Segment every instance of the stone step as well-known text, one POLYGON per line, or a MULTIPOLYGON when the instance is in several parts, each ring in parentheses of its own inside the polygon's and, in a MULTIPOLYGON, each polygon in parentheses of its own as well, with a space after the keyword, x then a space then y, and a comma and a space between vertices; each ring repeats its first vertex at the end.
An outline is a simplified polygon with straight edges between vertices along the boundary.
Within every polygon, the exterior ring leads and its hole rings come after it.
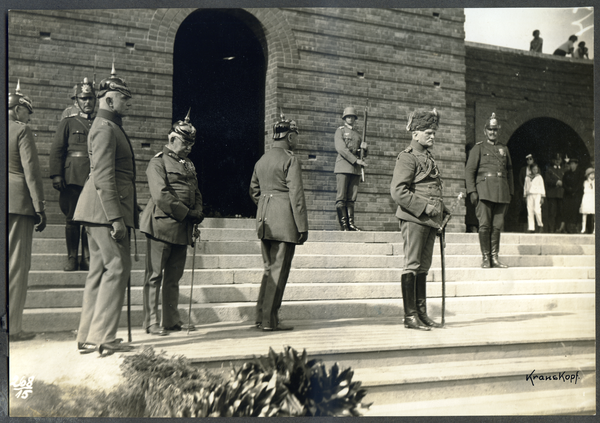
MULTIPOLYGON (((448 282, 446 286, 446 297, 486 297, 532 295, 593 294, 595 290, 595 281, 591 279, 584 280, 514 281, 500 283, 479 281, 467 282, 448 282)), ((401 282, 379 282, 353 283, 291 283, 287 285, 284 297, 284 301, 348 300, 353 299, 401 299, 401 282)), ((195 284, 193 290, 193 303, 255 302, 258 297, 260 284, 206 285, 195 284)), ((50 308, 79 307, 81 307, 84 287, 51 288, 29 288, 25 308, 50 308)), ((441 282, 428 282, 427 294, 431 302, 433 298, 441 298, 441 282)), ((132 305, 142 305, 142 286, 133 286, 131 294, 132 305)), ((180 305, 189 304, 190 285, 180 285, 180 305)))
MULTIPOLYGON (((337 255, 352 256, 375 255, 403 255, 403 243, 384 243, 310 242, 297 246, 295 256, 306 255, 337 255)), ((595 244, 583 244, 579 245, 566 243, 558 244, 502 244, 501 249, 501 255, 595 255, 595 244)), ((196 250, 196 255, 227 255, 232 254, 257 255, 261 254, 260 240, 251 241, 199 241, 196 250)), ((61 254, 66 256, 66 245, 64 240, 51 238, 36 239, 33 245, 33 254, 61 254)), ((446 256, 461 255, 481 255, 480 246, 476 243, 453 243, 447 242, 445 252, 446 256)), ((145 253, 146 244, 138 244, 138 254, 145 253)), ((437 241, 433 251, 438 255, 440 250, 439 244, 437 241)), ((188 253, 188 260, 192 257, 193 251, 190 247, 188 253)))
MULTIPOLYGON (((595 267, 526 267, 502 269, 460 268, 446 268, 446 282, 455 281, 480 281, 511 284, 519 280, 536 280, 541 281, 559 279, 595 279, 595 267)), ((287 283, 349 283, 372 282, 397 282, 401 280, 402 268, 356 268, 352 269, 292 269, 287 283)), ((263 274, 263 268, 252 269, 194 269, 194 285, 228 285, 260 282, 263 274)), ((61 270, 49 271, 32 270, 29 274, 29 287, 55 287, 84 286, 87 273, 82 271, 66 272, 61 270)), ((143 286, 144 270, 137 269, 131 272, 131 286, 143 286)), ((433 267, 429 272, 428 281, 435 282, 442 282, 442 273, 440 267, 433 267)), ((186 285, 191 283, 192 269, 186 269, 179 284, 186 285)))
MULTIPOLYGON (((403 243, 401 232, 375 232, 309 231, 309 242, 394 243, 403 243)), ((516 244, 532 245, 552 244, 595 245, 595 238, 594 234, 538 234, 516 233, 503 233, 501 239, 501 245, 516 244)), ((241 227, 216 227, 216 222, 213 227, 201 228, 201 241, 257 241, 257 236, 253 225, 248 229, 244 220, 230 219, 234 222, 240 222, 241 227)), ((447 243, 472 244, 478 244, 478 233, 447 233, 446 237, 447 243)), ((42 233, 34 232, 34 240, 47 238, 64 239, 64 226, 54 225, 48 225, 42 233)), ((145 239, 145 235, 136 229, 136 238, 139 246, 145 239)))
MULTIPOLYGON (((456 398, 424 401, 416 401, 409 403, 378 405, 373 405, 370 410, 364 413, 364 417, 391 416, 517 416, 533 415, 537 416, 576 415, 594 415, 596 408, 596 390, 594 385, 580 388, 572 388, 537 391, 522 393, 468 396, 456 398)), ((508 387, 512 387, 515 383, 511 383, 508 387)))
MULTIPOLYGON (((491 313, 524 313, 540 311, 567 312, 571 310, 588 311, 593 310, 595 297, 593 293, 581 294, 535 295, 477 297, 454 297, 446 299, 446 316, 491 313)), ((301 301, 287 301, 285 297, 279 314, 282 320, 310 320, 385 317, 397 316, 401 321, 402 311, 402 299, 373 299, 301 301)), ((80 307, 67 307, 63 308, 34 308, 25 310, 23 318, 23 330, 40 332, 73 330, 77 328, 81 311, 80 307)), ((192 323, 203 324, 221 322, 253 322, 255 310, 255 302, 230 302, 232 303, 192 304, 192 323)), ((433 298, 428 301, 428 313, 433 318, 439 321, 441 312, 441 298, 433 298)), ((132 305, 131 320, 133 326, 141 326, 143 317, 141 305, 132 305)), ((180 301, 179 308, 182 320, 187 321, 188 305, 180 301)), ((121 314, 120 326, 127 326, 125 305, 121 314)))
MULTIPOLYGON (((341 269, 364 268, 395 268, 402 267, 404 262, 404 256, 374 255, 355 256, 321 255, 306 255, 295 256, 292 265, 292 269, 341 269)), ((595 257, 591 255, 513 255, 501 254, 501 261, 510 267, 589 267, 595 265, 595 257)), ((249 269, 259 267, 263 265, 262 255, 234 254, 227 255, 197 255, 195 259, 195 269, 249 269)), ((61 270, 67 261, 65 255, 49 254, 33 254, 32 259, 31 270, 61 270)), ((450 256, 446 255, 446 266, 454 268, 466 268, 481 267, 481 255, 460 255, 450 256)), ((139 255, 140 261, 133 261, 133 269, 145 269, 145 255, 139 255)), ((432 262, 432 266, 441 266, 441 259, 439 255, 435 255, 432 262)), ((186 262, 186 268, 191 269, 194 261, 190 257, 186 262)))

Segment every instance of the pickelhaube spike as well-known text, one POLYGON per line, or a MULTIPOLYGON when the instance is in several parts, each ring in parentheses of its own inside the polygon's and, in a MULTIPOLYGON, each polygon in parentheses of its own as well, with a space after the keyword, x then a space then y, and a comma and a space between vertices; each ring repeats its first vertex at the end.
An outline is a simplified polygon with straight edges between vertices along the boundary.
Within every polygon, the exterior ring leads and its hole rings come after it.
POLYGON ((285 138, 289 132, 294 132, 299 133, 299 131, 295 121, 293 120, 286 120, 281 107, 280 107, 280 121, 274 124, 273 129, 273 139, 276 140, 285 138))
POLYGON ((488 120, 485 125, 485 128, 488 129, 500 129, 500 125, 496 117, 495 113, 492 113, 491 117, 488 120))
POLYGON ((98 94, 98 98, 103 97, 107 92, 112 91, 117 91, 129 97, 132 97, 131 91, 129 89, 124 79, 117 76, 115 68, 114 61, 113 60, 112 66, 111 73, 110 77, 105 79, 100 82, 98 94))
POLYGON ((8 98, 8 108, 10 109, 15 106, 20 105, 24 106, 28 109, 30 113, 33 113, 33 108, 32 101, 26 96, 21 93, 20 83, 20 79, 19 77, 14 93, 9 93, 8 98))
POLYGON ((186 141, 191 142, 195 141, 196 135, 196 131, 195 127, 191 124, 190 119, 191 107, 190 107, 187 114, 184 119, 177 122, 173 124, 169 134, 174 133, 179 135, 186 141))

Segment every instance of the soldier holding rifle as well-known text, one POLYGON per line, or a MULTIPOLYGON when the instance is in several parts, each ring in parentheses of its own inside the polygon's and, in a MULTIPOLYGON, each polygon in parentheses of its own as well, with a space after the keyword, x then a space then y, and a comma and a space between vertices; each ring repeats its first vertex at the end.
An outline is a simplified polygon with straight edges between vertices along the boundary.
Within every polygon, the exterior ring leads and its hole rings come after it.
POLYGON ((334 169, 337 184, 336 207, 338 219, 340 226, 343 231, 361 231, 354 223, 354 205, 357 198, 359 181, 363 168, 367 165, 364 159, 367 153, 367 145, 361 136, 354 128, 354 123, 359 118, 354 107, 346 107, 342 116, 345 123, 336 130, 334 138, 336 151, 338 152, 334 169))
POLYGON ((401 278, 404 309, 404 324, 406 328, 426 331, 443 326, 428 318, 426 303, 426 278, 431 265, 436 234, 441 226, 445 214, 449 212, 442 200, 442 181, 440 172, 430 151, 434 144, 435 134, 439 124, 439 114, 434 108, 432 111, 416 110, 409 115, 407 130, 412 133, 411 145, 398 155, 391 184, 391 195, 398 206, 396 216, 399 220, 404 246, 404 267, 401 278))

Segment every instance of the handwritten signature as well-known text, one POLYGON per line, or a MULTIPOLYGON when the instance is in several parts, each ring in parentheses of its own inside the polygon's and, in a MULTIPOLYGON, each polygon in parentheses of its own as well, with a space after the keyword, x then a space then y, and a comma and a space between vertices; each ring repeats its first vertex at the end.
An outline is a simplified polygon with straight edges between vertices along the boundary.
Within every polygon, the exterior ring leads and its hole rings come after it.
POLYGON ((534 370, 528 375, 526 375, 525 380, 531 382, 532 386, 534 386, 534 380, 543 381, 559 381, 572 383, 577 384, 577 381, 581 379, 581 377, 579 374, 579 370, 572 374, 565 372, 560 372, 555 374, 543 375, 534 374, 536 370, 534 370))
POLYGON ((16 396, 18 398, 26 399, 33 391, 33 381, 35 378, 33 375, 28 378, 24 377, 19 378, 19 376, 15 376, 9 386, 13 386, 15 391, 17 391, 16 396))

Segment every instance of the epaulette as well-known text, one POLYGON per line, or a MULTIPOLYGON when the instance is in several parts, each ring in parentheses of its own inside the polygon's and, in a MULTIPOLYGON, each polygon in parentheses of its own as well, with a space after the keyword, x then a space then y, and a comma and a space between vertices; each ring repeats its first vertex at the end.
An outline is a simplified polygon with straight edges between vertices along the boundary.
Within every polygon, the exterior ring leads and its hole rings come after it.
POLYGON ((290 156, 294 156, 294 155, 293 151, 285 149, 283 150, 290 156))
POLYGON ((162 151, 158 153, 153 157, 157 158, 162 156, 163 154, 163 152, 162 151))
POLYGON ((483 143, 483 141, 480 141, 475 144, 475 145, 479 145, 483 143))
POLYGON ((15 122, 22 125, 27 125, 25 123, 17 120, 14 120, 14 122, 15 122))
POLYGON ((345 128, 345 125, 343 125, 338 128, 338 129, 342 129, 345 128))

